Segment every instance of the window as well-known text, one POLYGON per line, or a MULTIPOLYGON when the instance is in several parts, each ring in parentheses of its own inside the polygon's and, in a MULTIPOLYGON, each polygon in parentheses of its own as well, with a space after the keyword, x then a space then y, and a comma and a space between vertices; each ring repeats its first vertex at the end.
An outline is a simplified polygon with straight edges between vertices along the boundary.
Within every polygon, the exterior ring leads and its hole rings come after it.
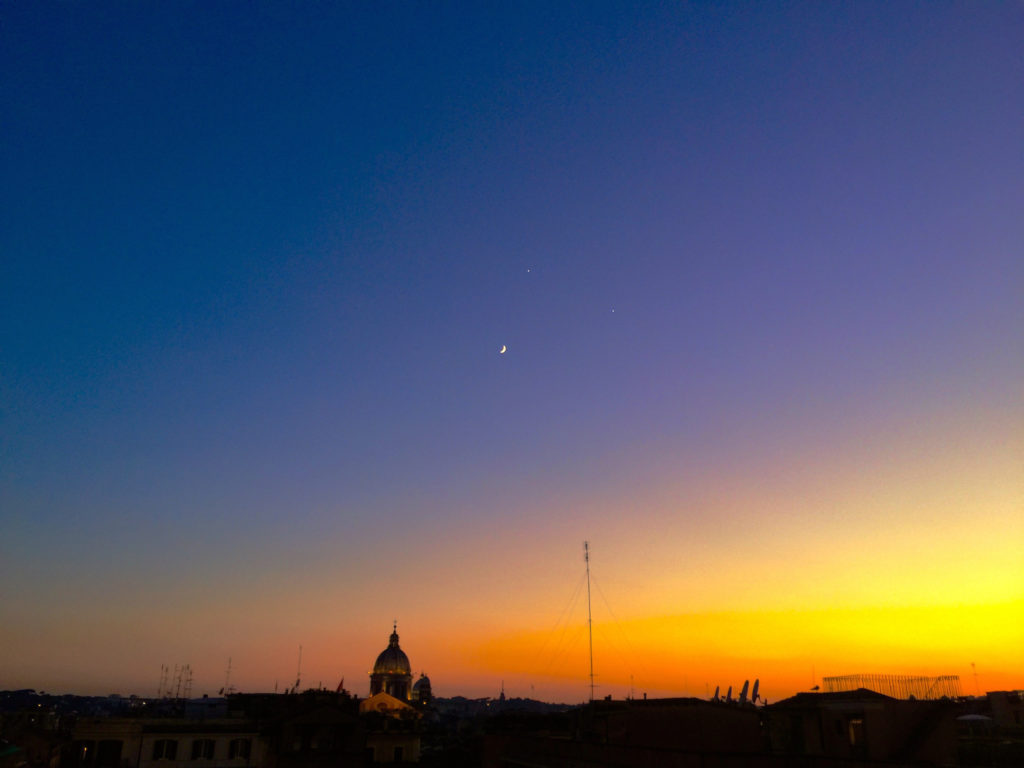
POLYGON ((251 740, 247 738, 237 738, 231 740, 229 744, 229 759, 243 759, 247 760, 250 758, 251 746, 251 740))
POLYGON ((404 757, 404 752, 403 747, 397 745, 394 749, 394 762, 402 762, 404 757))
POLYGON ((84 741, 80 743, 79 763, 83 768, 87 768, 92 765, 93 760, 96 751, 95 746, 95 742, 91 741, 84 741))
POLYGON ((213 759, 215 743, 213 739, 195 739, 192 743, 192 750, 191 759, 194 760, 207 759, 205 760, 213 759))
POLYGON ((864 723, 862 718, 852 718, 849 722, 849 741, 851 746, 856 747, 863 744, 864 740, 864 723))
POLYGON ((176 758, 177 746, 177 741, 172 739, 159 739, 154 742, 152 755, 154 760, 164 759, 173 760, 176 758))

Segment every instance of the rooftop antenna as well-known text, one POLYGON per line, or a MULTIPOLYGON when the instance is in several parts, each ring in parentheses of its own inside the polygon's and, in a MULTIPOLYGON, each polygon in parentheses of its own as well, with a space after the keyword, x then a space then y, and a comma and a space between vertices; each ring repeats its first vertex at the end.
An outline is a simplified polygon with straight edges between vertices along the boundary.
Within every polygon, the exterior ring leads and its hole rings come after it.
POLYGON ((226 695, 232 692, 230 684, 230 679, 232 662, 232 658, 229 656, 227 667, 224 687, 222 688, 220 693, 223 695, 226 695))
POLYGON ((297 674, 297 678, 293 689, 293 693, 297 692, 300 685, 301 677, 302 646, 300 643, 299 648, 298 657, 297 674))
POLYGON ((588 604, 588 628, 589 662, 590 694, 590 702, 594 702, 594 682, 593 659, 592 628, 591 597, 590 572, 589 565, 589 545, 587 541, 584 541, 584 554, 586 567, 588 604))
POLYGON ((160 680, 159 680, 157 692, 157 699, 163 698, 165 690, 169 687, 168 682, 169 670, 166 664, 161 664, 160 680))

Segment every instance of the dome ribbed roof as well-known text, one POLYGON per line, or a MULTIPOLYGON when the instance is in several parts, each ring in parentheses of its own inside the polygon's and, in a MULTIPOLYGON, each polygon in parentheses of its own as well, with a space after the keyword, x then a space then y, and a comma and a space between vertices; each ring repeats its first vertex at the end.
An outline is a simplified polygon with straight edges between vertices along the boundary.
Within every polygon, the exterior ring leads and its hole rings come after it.
POLYGON ((398 674, 411 675, 411 666, 408 658, 399 646, 399 637, 395 629, 389 639, 389 646, 383 651, 378 656, 373 669, 374 674, 398 674))

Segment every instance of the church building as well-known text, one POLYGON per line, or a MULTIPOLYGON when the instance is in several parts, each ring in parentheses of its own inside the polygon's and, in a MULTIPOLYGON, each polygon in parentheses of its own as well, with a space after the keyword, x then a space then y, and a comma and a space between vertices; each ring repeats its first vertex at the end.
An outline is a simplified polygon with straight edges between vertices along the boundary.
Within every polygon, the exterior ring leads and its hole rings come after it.
POLYGON ((397 633, 397 622, 395 622, 388 647, 379 654, 373 668, 370 678, 370 692, 371 696, 382 692, 402 701, 409 701, 412 693, 412 676, 410 663, 408 657, 399 645, 399 637, 397 633))

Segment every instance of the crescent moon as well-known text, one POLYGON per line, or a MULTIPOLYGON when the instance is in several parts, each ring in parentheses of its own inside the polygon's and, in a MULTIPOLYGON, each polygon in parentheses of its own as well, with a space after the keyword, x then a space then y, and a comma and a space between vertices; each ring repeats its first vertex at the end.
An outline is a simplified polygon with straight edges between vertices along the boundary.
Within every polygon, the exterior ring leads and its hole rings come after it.
POLYGON ((507 348, 504 344, 500 349, 499 354, 503 354, 506 352, 507 348))

